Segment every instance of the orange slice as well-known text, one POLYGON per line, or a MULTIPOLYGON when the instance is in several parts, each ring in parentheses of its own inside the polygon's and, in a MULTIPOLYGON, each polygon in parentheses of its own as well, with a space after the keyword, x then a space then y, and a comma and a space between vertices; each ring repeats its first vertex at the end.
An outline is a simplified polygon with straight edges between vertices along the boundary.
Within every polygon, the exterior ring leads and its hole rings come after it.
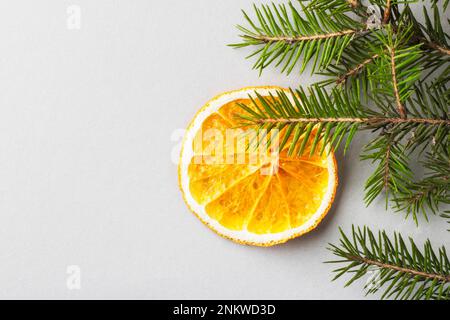
MULTIPOLYGON (((284 90, 291 100, 290 91, 276 87, 253 87, 223 94, 208 102, 197 114, 188 128, 183 143, 178 171, 180 187, 185 201, 193 213, 206 225, 220 235, 239 243, 258 246, 270 246, 283 243, 315 229, 328 212, 334 200, 338 182, 336 161, 333 152, 319 154, 319 148, 312 156, 308 149, 312 144, 314 137, 306 142, 306 152, 301 156, 291 156, 286 148, 277 153, 274 148, 268 148, 262 145, 257 148, 251 146, 252 136, 257 138, 259 133, 251 128, 238 128, 239 121, 235 115, 245 113, 238 104, 244 104, 250 108, 255 108, 249 96, 255 97, 256 90, 261 96, 276 96, 277 90, 284 90)), ((283 139, 283 129, 276 137, 283 139)))

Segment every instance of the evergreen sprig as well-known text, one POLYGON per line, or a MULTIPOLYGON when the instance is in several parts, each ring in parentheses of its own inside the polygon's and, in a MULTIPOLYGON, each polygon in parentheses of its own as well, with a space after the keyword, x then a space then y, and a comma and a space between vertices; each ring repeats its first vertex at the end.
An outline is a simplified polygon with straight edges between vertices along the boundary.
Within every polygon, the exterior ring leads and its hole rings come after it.
POLYGON ((448 43, 449 38, 447 34, 444 32, 444 28, 442 24, 441 15, 440 11, 438 6, 435 6, 433 10, 434 17, 432 19, 424 7, 423 13, 425 20, 425 24, 420 24, 415 21, 422 31, 422 37, 425 38, 425 44, 429 46, 431 49, 435 50, 444 55, 449 55, 450 50, 449 41, 448 43))
POLYGON ((323 10, 321 11, 327 10, 333 13, 339 12, 343 13, 352 11, 361 16, 366 16, 367 12, 367 8, 362 4, 360 0, 299 0, 305 3, 308 10, 323 10))
MULTIPOLYGON (((344 144, 344 154, 348 149, 352 140, 359 130, 366 129, 379 132, 379 137, 371 141, 364 150, 363 159, 379 163, 366 184, 366 201, 369 205, 383 191, 389 196, 404 198, 411 190, 413 175, 409 166, 408 151, 423 143, 447 145, 450 127, 450 119, 434 103, 442 103, 446 100, 438 94, 442 92, 437 88, 433 97, 431 88, 417 87, 416 99, 410 99, 411 113, 414 117, 403 118, 394 107, 380 105, 378 112, 362 105, 357 92, 333 88, 329 94, 324 87, 314 86, 306 89, 291 90, 290 95, 283 91, 278 91, 276 96, 264 97, 255 92, 256 99, 250 98, 253 102, 253 109, 241 103, 242 113, 238 114, 243 126, 269 131, 277 129, 283 133, 279 146, 280 150, 288 146, 288 155, 303 155, 306 148, 306 141, 313 139, 310 155, 317 151, 324 152, 327 143, 335 149, 344 144), (432 104, 423 104, 425 99, 432 99, 432 104), (316 150, 320 140, 324 141, 320 150, 316 150), (415 132, 414 136, 406 138, 406 134, 415 132)), ((442 202, 440 196, 431 200, 442 202)), ((444 187, 448 187, 448 181, 443 180, 444 187)))
POLYGON ((408 165, 409 160, 406 154, 404 145, 401 144, 396 134, 391 132, 383 134, 378 138, 369 143, 365 148, 361 159, 379 162, 374 172, 368 179, 365 186, 366 192, 365 200, 367 204, 371 204, 384 190, 386 194, 386 206, 388 206, 388 202, 390 198, 390 193, 398 194, 400 192, 407 192, 413 176, 412 172, 408 165))
MULTIPOLYGON (((429 118, 450 120, 450 90, 446 88, 442 82, 438 82, 426 85, 420 84, 415 86, 414 91, 414 96, 407 101, 406 105, 408 109, 408 113, 411 117, 420 118, 429 118)), ((436 153, 448 153, 450 146, 449 142, 450 128, 448 121, 443 121, 440 125, 430 126, 421 123, 417 127, 407 126, 403 128, 405 134, 410 134, 407 146, 410 153, 419 149, 421 153, 427 148, 436 153)))
POLYGON ((406 118, 406 111, 404 103, 410 97, 413 92, 413 86, 420 77, 422 71, 421 66, 417 64, 421 55, 421 44, 413 46, 407 46, 405 45, 411 37, 412 26, 401 27, 397 36, 389 25, 381 32, 375 32, 374 34, 381 45, 369 45, 372 57, 376 54, 377 58, 367 65, 368 69, 368 77, 372 94, 376 99, 389 99, 396 108, 398 115, 403 118, 406 118))
MULTIPOLYGON (((294 3, 254 6, 254 18, 243 12, 249 27, 239 26, 242 41, 232 46, 254 48, 250 57, 256 57, 254 68, 261 72, 272 64, 288 74, 295 70, 301 73, 309 66, 313 72, 326 78, 308 88, 301 88, 264 97, 255 92, 256 98, 252 96, 253 106, 241 105, 242 111, 239 115, 243 125, 267 132, 274 130, 281 133, 280 147, 292 156, 310 152, 332 150, 342 146, 345 154, 357 132, 368 129, 372 132, 371 139, 363 149, 361 158, 375 163, 375 169, 366 182, 366 202, 370 205, 380 194, 385 193, 386 204, 391 203, 395 211, 403 212, 418 224, 420 215, 427 221, 430 214, 440 214, 450 225, 450 179, 450 92, 448 85, 450 78, 450 37, 446 31, 448 19, 444 19, 450 0, 421 1, 417 0, 299 0, 294 3), (411 4, 420 2, 431 4, 432 11, 424 8, 422 18, 417 18, 411 9, 411 4), (423 170, 423 175, 417 174, 413 167, 417 162, 423 170), (380 16, 372 15, 379 9, 380 16), (310 147, 306 141, 313 141, 310 147)), ((347 285, 374 271, 377 281, 366 285, 367 293, 374 293, 384 288, 383 298, 406 299, 450 299, 450 264, 444 246, 436 252, 428 240, 421 251, 411 238, 409 244, 397 233, 390 239, 384 231, 376 235, 367 228, 353 228, 349 237, 342 231, 339 245, 330 245, 330 250, 341 259, 333 262, 345 265, 335 270, 337 279, 348 273, 354 274, 347 285)))
MULTIPOLYGON (((252 101, 254 108, 250 108, 242 104, 240 105, 244 112, 237 115, 241 118, 243 126, 256 126, 258 130, 270 130, 274 129, 285 130, 279 148, 282 149, 289 143, 288 155, 301 155, 305 152, 306 143, 313 135, 316 137, 310 150, 311 154, 315 153, 320 138, 336 148, 345 140, 346 151, 354 135, 361 125, 367 125, 384 124, 388 120, 380 115, 376 115, 368 109, 361 108, 355 95, 350 94, 341 90, 335 89, 329 94, 322 88, 315 86, 307 89, 301 88, 292 91, 289 96, 283 91, 278 91, 276 97, 263 97, 256 92, 257 99, 252 101)), ((326 144, 322 144, 320 152, 324 152, 326 144)))
POLYGON ((421 63, 424 69, 428 70, 426 78, 431 75, 437 70, 447 68, 450 61, 450 48, 448 35, 444 32, 444 28, 441 17, 442 17, 439 6, 435 5, 432 10, 432 17, 426 8, 423 9, 423 16, 426 23, 419 23, 412 12, 411 8, 407 7, 403 11, 401 19, 412 26, 414 30, 414 34, 411 40, 412 43, 423 43, 422 49, 424 53, 421 58, 421 63))
POLYGON ((444 246, 435 251, 428 239, 421 250, 410 237, 409 246, 400 234, 396 233, 390 238, 384 230, 376 234, 366 227, 356 229, 353 225, 351 235, 347 236, 340 228, 341 238, 338 245, 330 244, 329 250, 340 259, 326 262, 328 263, 344 265, 334 270, 335 276, 333 280, 340 278, 344 275, 349 273, 353 275, 346 285, 347 286, 371 273, 373 275, 366 281, 365 288, 367 294, 373 294, 383 289, 382 299, 389 298, 406 300, 411 299, 415 300, 422 299, 450 300, 450 262, 444 246))
MULTIPOLYGON (((450 78, 450 37, 446 31, 449 19, 444 19, 450 0, 299 0, 294 3, 254 6, 254 18, 243 12, 248 27, 238 26, 242 41, 232 47, 250 47, 254 52, 248 57, 256 57, 254 68, 261 72, 269 66, 279 67, 283 73, 304 72, 309 66, 313 73, 325 76, 323 80, 307 88, 291 89, 290 94, 279 90, 276 95, 250 97, 253 106, 241 104, 242 112, 238 115, 244 125, 268 132, 275 130, 282 133, 280 147, 291 155, 301 155, 306 152, 333 150, 342 146, 345 154, 357 132, 368 129, 372 132, 371 139, 363 149, 361 158, 376 163, 375 168, 365 185, 366 192, 365 201, 370 205, 380 194, 385 193, 386 204, 391 203, 395 211, 404 213, 418 224, 420 215, 427 221, 430 214, 438 214, 450 224, 450 179, 450 90, 448 86, 450 78), (429 3, 433 10, 423 9, 422 17, 417 18, 411 9, 413 3, 429 3), (418 174, 412 169, 414 164, 420 165, 425 174, 418 174), (311 147, 307 146, 307 141, 313 141, 311 147)), ((328 248, 341 259, 329 262, 344 265, 335 270, 337 279, 347 274, 353 274, 346 286, 367 275, 372 275, 365 287, 369 295, 383 289, 382 298, 450 300, 450 263, 444 246, 435 251, 428 240, 421 250, 411 238, 408 243, 396 232, 392 238, 383 231, 376 234, 369 229, 353 227, 350 237, 341 230, 341 242, 328 248)))
MULTIPOLYGON (((418 215, 421 214, 428 221, 428 211, 436 215, 442 205, 450 204, 450 190, 449 186, 450 172, 450 164, 449 151, 438 153, 428 153, 425 161, 423 161, 423 165, 427 171, 425 176, 421 181, 408 183, 405 189, 399 191, 394 200, 397 211, 405 211, 407 216, 412 215, 417 224, 418 222, 418 215)), ((445 214, 441 215, 446 218, 445 214)))
POLYGON ((283 4, 261 5, 261 7, 254 6, 255 21, 243 10, 243 14, 249 26, 238 25, 237 27, 242 33, 242 42, 230 46, 237 48, 248 47, 255 47, 254 52, 248 57, 259 56, 253 69, 263 70, 273 64, 288 74, 292 72, 301 59, 300 73, 304 71, 307 66, 312 62, 312 71, 325 69, 332 63, 339 60, 343 51, 353 39, 363 35, 367 33, 365 25, 352 19, 341 12, 329 12, 322 10, 312 11, 304 10, 305 6, 300 2, 300 9, 303 9, 303 15, 290 1, 287 6, 283 4))
MULTIPOLYGON (((449 37, 442 27, 439 0, 433 3, 433 18, 424 10, 424 24, 419 23, 408 4, 418 1, 394 1, 380 0, 360 1, 335 0, 331 1, 313 0, 309 2, 299 1, 297 8, 293 3, 255 7, 257 22, 244 14, 252 29, 240 28, 244 41, 236 47, 251 46, 257 48, 254 54, 259 56, 255 66, 261 71, 275 61, 277 65, 283 64, 282 71, 291 72, 298 64, 302 72, 309 64, 314 72, 324 75, 329 78, 310 87, 291 91, 291 96, 281 91, 274 97, 257 97, 254 108, 242 107, 244 112, 240 115, 244 125, 266 130, 279 130, 283 135, 280 147, 288 149, 290 155, 305 153, 308 138, 315 138, 310 153, 314 153, 320 144, 322 153, 328 143, 335 149, 342 145, 345 153, 357 132, 369 128, 374 134, 370 142, 364 147, 361 158, 376 163, 376 167, 366 184, 366 201, 369 205, 383 192, 388 203, 390 199, 396 211, 403 211, 418 223, 419 212, 428 211, 435 213, 450 201, 447 190, 450 186, 446 173, 437 180, 436 175, 443 173, 429 170, 431 163, 450 148, 450 91, 447 86, 450 75, 450 58, 449 37), (379 6, 382 20, 378 28, 368 28, 365 4, 379 6), (427 173, 424 177, 416 177, 411 167, 417 158, 427 173), (438 181, 440 187, 429 188, 438 181), (429 78, 430 74, 437 70, 437 75, 429 78), (422 162, 422 154, 429 154, 422 162), (322 138, 326 144, 317 143, 322 138), (350 19, 349 13, 354 13, 350 19)), ((442 171, 448 171, 450 164, 441 161, 442 171)))
POLYGON ((339 64, 330 64, 327 69, 319 73, 327 78, 319 82, 320 86, 336 85, 360 88, 363 93, 368 92, 369 84, 369 80, 368 65, 374 64, 379 57, 379 53, 371 52, 370 44, 377 41, 376 37, 367 35, 366 37, 354 40, 351 47, 350 45, 342 54, 341 59, 339 64))

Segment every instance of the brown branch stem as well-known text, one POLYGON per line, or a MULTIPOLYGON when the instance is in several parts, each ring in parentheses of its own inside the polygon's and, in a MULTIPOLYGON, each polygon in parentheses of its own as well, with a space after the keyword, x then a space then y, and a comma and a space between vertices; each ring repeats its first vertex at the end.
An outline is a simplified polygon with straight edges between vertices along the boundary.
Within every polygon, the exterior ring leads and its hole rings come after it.
POLYGON ((386 150, 385 158, 384 173, 383 179, 386 196, 388 199, 389 187, 390 169, 389 165, 391 157, 391 152, 392 144, 390 143, 388 143, 386 150))
POLYGON ((348 260, 356 261, 375 266, 385 269, 388 269, 410 274, 428 279, 436 280, 446 282, 450 282, 450 275, 446 275, 434 274, 416 270, 404 267, 397 266, 392 264, 384 263, 370 259, 362 257, 352 256, 347 256, 348 260))
POLYGON ((421 198, 426 196, 432 192, 436 189, 437 189, 437 185, 431 185, 426 188, 424 188, 420 191, 415 194, 409 198, 410 201, 415 202, 419 201, 421 198))
POLYGON ((441 53, 442 54, 446 55, 450 55, 450 49, 447 48, 439 45, 439 44, 429 41, 426 39, 422 38, 421 40, 424 44, 430 48, 431 48, 441 53))
POLYGON ((325 39, 337 37, 354 34, 358 34, 363 32, 359 30, 350 29, 342 31, 329 33, 327 34, 323 34, 304 36, 295 36, 291 37, 287 36, 267 36, 263 35, 253 36, 247 36, 251 38, 267 43, 272 42, 277 42, 284 41, 282 42, 292 43, 304 41, 315 40, 325 39))
POLYGON ((379 57, 379 56, 380 55, 376 54, 375 55, 362 62, 362 63, 358 65, 354 68, 349 70, 344 74, 339 77, 336 82, 339 85, 343 83, 350 77, 358 73, 367 65, 379 57))
POLYGON ((347 0, 347 1, 352 8, 354 8, 358 7, 359 3, 359 1, 357 0, 347 0))
POLYGON ((391 14, 391 0, 387 0, 386 7, 384 12, 384 16, 383 23, 385 24, 389 23, 390 18, 391 14))
POLYGON ((260 119, 255 121, 262 124, 267 123, 283 123, 287 124, 292 123, 358 123, 372 125, 395 124, 399 124, 414 123, 418 124, 439 125, 443 125, 450 126, 450 120, 444 119, 413 118, 383 118, 379 117, 367 118, 353 118, 347 117, 349 118, 289 118, 267 119, 260 119))
POLYGON ((390 47, 389 51, 391 60, 391 72, 392 76, 394 93, 396 101, 397 106, 397 110, 400 116, 405 119, 407 118, 406 110, 401 100, 400 94, 399 91, 397 75, 395 57, 395 49, 390 47))

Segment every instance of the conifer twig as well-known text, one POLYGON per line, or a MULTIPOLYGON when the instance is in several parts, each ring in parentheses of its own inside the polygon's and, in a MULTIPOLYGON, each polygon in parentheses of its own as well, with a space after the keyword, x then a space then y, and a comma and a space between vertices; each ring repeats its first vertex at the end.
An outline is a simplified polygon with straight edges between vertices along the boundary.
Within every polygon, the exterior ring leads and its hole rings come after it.
POLYGON ((378 54, 374 54, 373 56, 365 60, 361 63, 359 64, 355 67, 347 71, 346 73, 339 76, 335 84, 340 85, 346 82, 348 78, 349 78, 360 72, 366 66, 371 63, 380 56, 378 54))
POLYGON ((383 168, 384 166, 383 184, 386 194, 386 199, 388 199, 388 195, 390 188, 391 172, 390 163, 391 165, 392 149, 392 144, 396 143, 394 142, 393 142, 391 136, 386 142, 386 148, 384 154, 384 163, 383 168))
MULTIPOLYGON (((326 143, 331 143, 335 149, 345 142, 344 152, 347 150, 356 132, 363 129, 368 129, 381 132, 380 136, 369 143, 366 148, 362 158, 368 160, 379 163, 375 171, 366 183, 366 202, 371 203, 383 190, 388 194, 404 194, 403 198, 406 200, 411 189, 412 173, 408 165, 407 149, 431 142, 444 145, 450 131, 450 118, 446 114, 442 114, 438 111, 448 107, 448 103, 441 89, 429 87, 415 87, 417 100, 408 100, 411 111, 411 117, 401 117, 388 105, 379 105, 380 113, 362 105, 357 94, 336 87, 329 93, 323 88, 315 86, 306 90, 302 88, 291 92, 289 96, 284 91, 279 91, 276 96, 263 97, 256 92, 256 99, 252 99, 253 108, 240 104, 243 112, 238 114, 244 127, 253 127, 259 130, 269 130, 286 128, 280 150, 289 142, 289 155, 297 154, 303 155, 305 144, 301 142, 309 139, 312 134, 322 137, 325 143, 320 151, 323 152, 326 143), (415 132, 414 141, 407 143, 402 142, 404 135, 409 132, 415 132), (317 130, 310 130, 313 125, 317 130)), ((311 149, 311 153, 315 153, 316 143, 311 149)))
POLYGON ((246 36, 250 39, 261 41, 264 43, 280 42, 284 42, 289 44, 293 44, 297 42, 328 39, 331 38, 341 37, 347 35, 357 35, 362 34, 365 32, 360 30, 348 29, 349 30, 344 30, 336 32, 332 32, 323 34, 319 34, 300 36, 272 36, 260 35, 250 36, 252 35, 246 36))
MULTIPOLYGON (((437 153, 429 152, 422 163, 423 167, 427 170, 425 176, 422 180, 413 182, 407 186, 406 191, 400 192, 394 196, 395 208, 399 211, 406 212, 407 216, 411 215, 418 225, 418 215, 422 214, 425 219, 428 220, 427 212, 437 214, 441 205, 446 204, 450 204, 450 190, 449 186, 450 182, 450 157, 449 152, 442 151, 437 153)), ((438 146, 437 148, 443 148, 438 146)))
POLYGON ((378 267, 382 269, 388 269, 398 271, 402 273, 409 274, 420 277, 428 279, 440 281, 448 283, 450 282, 450 275, 445 275, 430 273, 419 271, 410 267, 408 268, 395 265, 394 264, 384 263, 374 260, 356 256, 345 256, 348 260, 361 262, 362 263, 378 267))
POLYGON ((369 33, 365 24, 352 19, 341 12, 313 11, 307 11, 303 4, 299 1, 300 9, 289 2, 287 6, 283 4, 254 6, 254 14, 255 18, 251 18, 244 10, 243 15, 249 26, 237 26, 241 33, 242 42, 230 45, 235 48, 254 47, 254 51, 249 57, 258 57, 253 67, 261 72, 270 65, 281 66, 282 72, 291 73, 302 59, 300 72, 304 71, 307 65, 312 64, 312 70, 323 70, 333 63, 339 60, 343 51, 355 38, 362 37, 369 33))
POLYGON ((425 38, 421 38, 421 40, 424 44, 430 48, 435 50, 439 52, 444 55, 450 56, 450 49, 442 46, 434 42, 430 41, 429 41, 425 38))
POLYGON ((384 14, 383 22, 384 24, 388 24, 390 19, 391 13, 391 0, 387 0, 385 9, 384 14))
MULTIPOLYGON (((308 88, 301 88, 264 97, 257 93, 249 97, 251 105, 241 104, 242 112, 237 115, 244 126, 266 131, 277 130, 283 133, 279 149, 288 149, 288 156, 303 155, 308 141, 314 141, 307 151, 312 155, 317 151, 325 152, 327 144, 333 150, 343 146, 344 155, 357 133, 365 128, 372 131, 371 139, 361 152, 361 159, 371 161, 376 166, 365 185, 365 200, 369 205, 385 190, 386 208, 390 202, 396 211, 403 211, 417 223, 419 213, 427 220, 429 212, 442 216, 450 225, 450 211, 440 212, 444 205, 450 205, 450 92, 448 85, 450 78, 450 37, 444 27, 441 9, 447 10, 450 0, 431 0, 432 10, 423 8, 423 18, 417 19, 410 6, 415 0, 369 0, 369 4, 378 6, 384 11, 379 25, 372 26, 369 22, 368 7, 356 0, 312 0, 304 7, 305 0, 298 0, 299 8, 291 4, 253 7, 256 18, 252 19, 244 12, 249 27, 238 26, 243 41, 232 47, 251 47, 255 49, 249 57, 257 57, 254 68, 261 71, 273 64, 289 75, 298 65, 301 74, 309 65, 312 73, 324 75, 328 78, 308 88), (424 170, 424 175, 416 177, 411 167, 413 155, 424 170), (373 101, 373 107, 367 107, 367 101, 373 101)), ((336 270, 336 279, 346 274, 353 274, 347 285, 375 270, 379 276, 376 285, 366 284, 367 293, 374 293, 385 287, 382 298, 407 299, 450 299, 450 263, 444 246, 435 252, 428 240, 421 251, 411 238, 409 248, 398 233, 391 240, 384 231, 376 235, 367 228, 353 228, 351 237, 347 237, 341 229, 340 245, 330 245, 330 250, 341 259, 333 262, 344 265, 336 270)))
POLYGON ((376 276, 366 281, 365 287, 367 294, 373 294, 384 288, 382 298, 407 299, 421 299, 444 300, 450 299, 450 262, 444 247, 440 248, 437 253, 428 240, 421 251, 411 238, 409 247, 400 234, 396 233, 390 238, 385 231, 381 231, 376 234, 366 227, 362 228, 352 226, 351 236, 347 236, 340 228, 341 239, 338 245, 330 244, 329 250, 341 260, 326 262, 328 263, 344 265, 334 270, 335 276, 333 281, 348 273, 354 274, 346 284, 348 286, 370 273, 375 272, 376 276))
POLYGON ((398 112, 401 117, 401 118, 406 119, 407 115, 406 116, 406 111, 401 99, 399 91, 397 75, 395 58, 396 59, 395 49, 393 48, 389 48, 389 52, 391 61, 391 65, 392 81, 394 93, 396 101, 397 107, 398 112))
POLYGON ((446 119, 418 118, 390 118, 382 117, 360 118, 353 118, 345 117, 341 118, 337 117, 338 118, 273 118, 259 119, 254 122, 261 124, 269 123, 284 124, 307 123, 360 123, 369 125, 374 126, 381 126, 389 124, 419 124, 432 125, 436 126, 443 125, 450 126, 450 120, 446 119))

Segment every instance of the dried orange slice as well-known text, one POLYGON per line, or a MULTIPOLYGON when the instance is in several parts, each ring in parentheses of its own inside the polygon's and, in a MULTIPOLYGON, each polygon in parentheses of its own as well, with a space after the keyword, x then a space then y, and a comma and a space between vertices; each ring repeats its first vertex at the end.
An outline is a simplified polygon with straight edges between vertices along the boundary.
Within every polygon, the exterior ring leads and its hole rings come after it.
MULTIPOLYGON (((244 113, 239 104, 244 104, 250 108, 256 108, 249 96, 255 97, 255 91, 262 96, 276 95, 277 90, 285 90, 288 97, 292 98, 288 90, 276 87, 253 87, 225 93, 208 102, 197 114, 188 128, 183 143, 178 171, 180 187, 185 201, 193 213, 206 225, 220 235, 239 243, 258 246, 272 246, 300 236, 316 228, 328 212, 333 202, 338 184, 337 167, 334 154, 330 152, 320 153, 319 149, 311 155, 307 147, 312 145, 313 136, 306 143, 306 152, 299 156, 293 156, 285 148, 273 156, 274 148, 268 148, 262 144, 258 147, 249 147, 253 140, 244 138, 250 136, 250 128, 240 128, 235 114, 244 113)), ((282 139, 284 131, 276 135, 282 139)))

